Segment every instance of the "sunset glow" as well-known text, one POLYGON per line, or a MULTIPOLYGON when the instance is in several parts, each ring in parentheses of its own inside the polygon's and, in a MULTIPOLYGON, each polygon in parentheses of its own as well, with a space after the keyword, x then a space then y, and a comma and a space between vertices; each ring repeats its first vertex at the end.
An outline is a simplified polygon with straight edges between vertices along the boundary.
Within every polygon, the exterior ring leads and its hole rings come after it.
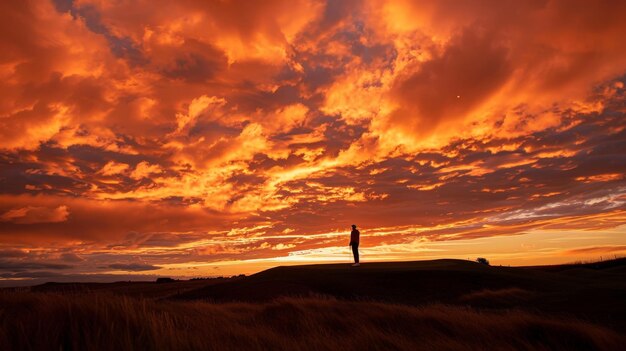
POLYGON ((523 1, 447 1, 375 0, 368 1, 248 0, 200 1, 9 0, 0 3, 0 277, 2 285, 35 281, 143 279, 154 276, 201 277, 252 273, 278 265, 318 262, 350 262, 349 233, 353 222, 360 228, 362 261, 487 257, 495 265, 539 265, 626 255, 626 27, 626 2, 553 0, 523 1))

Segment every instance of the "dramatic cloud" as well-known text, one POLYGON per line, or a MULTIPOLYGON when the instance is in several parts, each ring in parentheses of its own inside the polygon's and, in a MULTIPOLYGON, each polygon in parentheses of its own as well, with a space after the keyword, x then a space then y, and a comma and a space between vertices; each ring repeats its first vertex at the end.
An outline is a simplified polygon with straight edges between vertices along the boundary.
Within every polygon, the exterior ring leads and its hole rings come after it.
POLYGON ((355 222, 362 228, 364 256, 374 259, 414 259, 434 256, 431 251, 465 259, 471 253, 452 243, 482 243, 478 254, 492 255, 494 263, 522 262, 518 253, 526 249, 531 263, 552 262, 545 253, 561 260, 590 258, 604 252, 620 253, 626 220, 626 52, 625 4, 614 1, 447 1, 376 0, 166 1, 28 0, 0 3, 5 20, 0 26, 0 255, 6 280, 66 278, 82 274, 105 277, 119 273, 148 270, 156 274, 190 276, 250 272, 281 263, 345 259, 348 226, 355 222), (589 233, 590 241, 564 241, 544 249, 490 245, 504 238, 545 233, 589 233))
POLYGON ((9 222, 21 224, 46 223, 54 223, 66 221, 69 214, 67 207, 62 205, 55 208, 39 207, 29 206, 10 210, 0 215, 0 221, 5 222, 9 222))

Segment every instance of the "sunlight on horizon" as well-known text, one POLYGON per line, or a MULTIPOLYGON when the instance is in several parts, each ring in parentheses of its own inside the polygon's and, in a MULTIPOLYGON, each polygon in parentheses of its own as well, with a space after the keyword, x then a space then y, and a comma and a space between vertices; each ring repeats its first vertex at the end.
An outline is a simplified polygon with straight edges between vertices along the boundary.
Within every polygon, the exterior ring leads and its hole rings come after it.
MULTIPOLYGON (((362 236, 361 258, 363 265, 372 262, 410 261, 444 259, 461 259, 474 261, 479 257, 486 257, 492 265, 519 266, 562 264, 581 262, 592 262, 626 256, 626 225, 612 229, 593 232, 572 230, 564 231, 535 230, 528 233, 484 238, 429 242, 417 240, 413 243, 368 247, 366 234, 362 236), (602 246, 597 246, 597 242, 603 242, 602 246)), ((154 273, 182 277, 225 276, 256 273, 263 270, 282 265, 317 264, 322 263, 340 263, 348 265, 351 261, 352 255, 347 245, 343 247, 330 247, 304 251, 295 251, 286 256, 271 258, 206 263, 198 262, 168 266, 154 273), (189 266, 198 267, 188 270, 189 266)))

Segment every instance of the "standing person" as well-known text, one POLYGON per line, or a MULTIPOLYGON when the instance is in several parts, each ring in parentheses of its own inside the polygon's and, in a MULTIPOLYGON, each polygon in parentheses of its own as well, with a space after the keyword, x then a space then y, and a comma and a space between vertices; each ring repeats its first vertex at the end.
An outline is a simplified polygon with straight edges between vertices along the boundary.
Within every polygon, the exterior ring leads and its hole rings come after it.
POLYGON ((353 224, 350 238, 350 242, 349 246, 351 246, 354 258, 355 263, 351 266, 360 266, 359 259, 359 254, 358 249, 360 238, 360 233, 358 229, 357 231, 356 225, 353 224))

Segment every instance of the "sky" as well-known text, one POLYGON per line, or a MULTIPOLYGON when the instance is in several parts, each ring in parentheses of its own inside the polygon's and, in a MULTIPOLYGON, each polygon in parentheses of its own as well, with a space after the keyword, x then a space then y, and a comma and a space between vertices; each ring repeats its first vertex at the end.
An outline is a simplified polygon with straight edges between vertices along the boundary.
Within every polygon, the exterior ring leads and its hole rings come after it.
POLYGON ((157 276, 202 277, 253 273, 277 265, 319 262, 350 262, 349 235, 351 223, 360 227, 362 261, 487 257, 495 265, 532 265, 592 260, 626 255, 626 46, 625 2, 572 0, 311 1, 307 0, 135 0, 17 0, 0 2, 0 285, 30 284, 44 281, 152 279, 157 276))

